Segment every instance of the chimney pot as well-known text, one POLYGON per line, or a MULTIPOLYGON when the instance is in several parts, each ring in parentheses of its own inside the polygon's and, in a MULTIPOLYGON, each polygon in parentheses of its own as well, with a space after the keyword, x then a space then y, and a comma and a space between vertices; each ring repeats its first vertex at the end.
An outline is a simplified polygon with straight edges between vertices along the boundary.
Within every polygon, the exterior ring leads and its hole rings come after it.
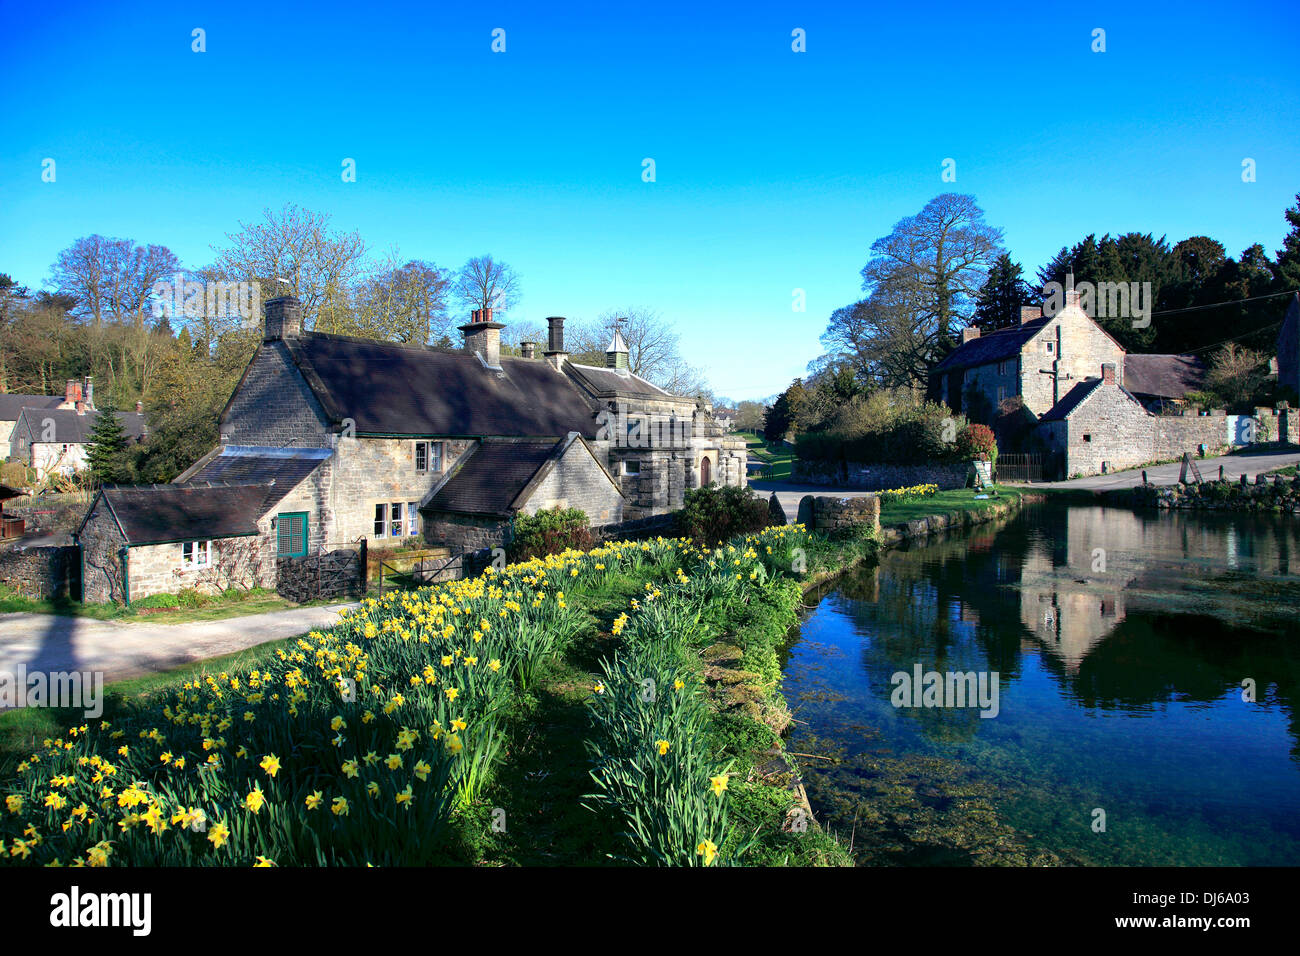
POLYGON ((564 317, 553 316, 547 318, 548 328, 548 348, 544 354, 552 363, 557 370, 561 369, 568 354, 565 349, 564 334, 564 317))
POLYGON ((480 354, 486 365, 495 368, 500 368, 500 330, 504 328, 504 324, 481 320, 485 310, 474 310, 472 314, 474 321, 458 327, 464 336, 465 352, 480 354))
POLYGON ((135 404, 136 408, 136 413, 139 414, 143 413, 143 404, 141 400, 137 400, 135 404))
POLYGON ((265 325, 264 342, 270 342, 284 339, 297 338, 302 332, 302 302, 294 296, 272 298, 265 303, 265 325))
POLYGON ((522 357, 530 360, 535 358, 535 351, 536 343, 529 341, 521 342, 521 347, 522 357))

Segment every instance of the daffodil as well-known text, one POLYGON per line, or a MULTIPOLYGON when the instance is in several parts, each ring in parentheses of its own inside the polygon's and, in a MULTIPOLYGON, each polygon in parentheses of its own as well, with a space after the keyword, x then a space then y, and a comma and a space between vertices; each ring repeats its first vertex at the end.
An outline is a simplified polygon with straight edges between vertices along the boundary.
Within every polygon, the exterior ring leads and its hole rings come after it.
POLYGON ((270 777, 274 778, 280 769, 280 762, 278 756, 271 754, 264 757, 259 765, 270 777))

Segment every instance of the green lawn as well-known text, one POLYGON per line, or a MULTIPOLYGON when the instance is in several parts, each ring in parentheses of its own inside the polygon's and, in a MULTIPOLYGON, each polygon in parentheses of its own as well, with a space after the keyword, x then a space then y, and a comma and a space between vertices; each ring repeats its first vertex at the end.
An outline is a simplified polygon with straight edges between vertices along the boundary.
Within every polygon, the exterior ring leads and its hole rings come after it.
POLYGON ((995 491, 1000 498, 1017 499, 1021 494, 1020 490, 1004 486, 996 485, 979 493, 970 488, 941 491, 929 497, 917 497, 883 506, 880 520, 882 525, 891 525, 939 514, 983 510, 996 500, 992 496, 995 491), (976 499, 976 493, 989 495, 988 499, 976 499))
POLYGON ((738 432, 746 441, 749 458, 763 462, 764 469, 761 475, 753 476, 767 480, 790 480, 794 454, 793 447, 779 443, 769 443, 760 435, 753 432, 738 432))

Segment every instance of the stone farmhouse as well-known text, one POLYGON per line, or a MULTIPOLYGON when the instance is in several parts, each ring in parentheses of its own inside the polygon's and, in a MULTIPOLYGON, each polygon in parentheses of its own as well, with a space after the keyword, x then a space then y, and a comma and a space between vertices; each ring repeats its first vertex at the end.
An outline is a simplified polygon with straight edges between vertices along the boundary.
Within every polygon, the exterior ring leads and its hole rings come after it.
MULTIPOLYGON (((84 383, 68 380, 63 398, 31 395, 0 395, 0 450, 4 457, 21 461, 35 469, 42 478, 51 474, 70 475, 87 467, 90 437, 101 413, 94 406, 92 379, 87 378, 84 383)), ((121 422, 128 442, 142 442, 146 436, 146 423, 141 404, 137 403, 135 413, 115 412, 121 422)))
MULTIPOLYGON (((1036 420, 1036 435, 1055 460, 1059 477, 1099 474, 1183 455, 1213 452, 1250 440, 1238 416, 1182 414, 1186 393, 1203 388, 1205 365, 1196 355, 1130 355, 1080 308, 1078 292, 1070 291, 1057 314, 1045 317, 1040 307, 1023 307, 1020 325, 983 335, 975 327, 962 330, 962 343, 931 372, 930 394, 975 420, 988 421, 1012 399, 1036 420)), ((1289 435, 1297 425, 1284 414, 1279 426, 1289 435)))
POLYGON ((504 356, 491 308, 476 312, 464 327, 464 349, 448 350, 303 331, 300 301, 289 296, 266 302, 264 338, 219 419, 220 445, 166 486, 102 489, 76 534, 83 553, 83 591, 85 601, 131 598, 189 587, 274 586, 287 561, 341 549, 388 547, 414 541, 460 554, 507 544, 516 517, 551 508, 579 508, 607 532, 680 509, 687 490, 707 484, 745 484, 744 440, 724 434, 707 402, 669 394, 628 370, 628 347, 615 331, 603 367, 572 363, 565 349, 563 317, 550 317, 545 351, 523 342, 522 357, 504 356))

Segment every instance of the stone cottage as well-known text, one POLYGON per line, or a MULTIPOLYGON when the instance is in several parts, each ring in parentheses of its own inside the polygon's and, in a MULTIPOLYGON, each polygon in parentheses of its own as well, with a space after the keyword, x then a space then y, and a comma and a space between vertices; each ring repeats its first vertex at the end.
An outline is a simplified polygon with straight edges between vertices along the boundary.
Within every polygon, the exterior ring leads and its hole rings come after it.
MULTIPOLYGON (((265 553, 288 557, 359 546, 383 547, 413 539, 458 553, 507 543, 515 516, 553 507, 580 507, 596 527, 665 514, 681 506, 686 490, 711 483, 745 484, 744 440, 723 434, 706 402, 670 394, 629 371, 627 346, 615 331, 603 367, 571 363, 564 346, 563 317, 548 318, 548 345, 539 357, 535 343, 525 343, 522 357, 503 356, 492 310, 475 311, 463 331, 464 349, 450 350, 303 331, 299 300, 288 296, 266 302, 264 336, 219 420, 220 445, 176 478, 176 486, 272 487, 275 493, 239 492, 260 503, 239 527, 255 525, 265 553)), ((86 524, 79 536, 84 549, 102 549, 100 524, 86 524)), ((152 489, 123 501, 122 508, 149 508, 150 495, 175 496, 177 492, 152 489)), ((202 514, 184 525, 195 542, 223 540, 221 535, 200 533, 202 514)), ((166 560, 184 569, 184 550, 171 549, 166 560)))
MULTIPOLYGON (((80 383, 68 382, 64 400, 53 407, 43 404, 23 408, 18 415, 9 438, 10 455, 34 468, 41 477, 53 474, 71 475, 88 467, 91 435, 102 412, 93 407, 93 393, 88 379, 84 393, 80 383)), ((137 401, 135 412, 114 412, 122 424, 125 437, 129 444, 145 441, 147 430, 142 405, 137 401)))
POLYGON ((1064 306, 1053 317, 1044 316, 1040 307, 1024 307, 1020 325, 981 336, 979 329, 963 329, 962 344, 935 367, 930 380, 930 394, 975 420, 990 421, 1008 399, 1016 399, 1037 422, 1033 433, 1055 458, 1053 470, 1061 477, 1096 474, 1180 456, 1220 450, 1235 442, 1224 415, 1210 417, 1178 414, 1188 392, 1203 388, 1205 365, 1196 355, 1130 355, 1079 306, 1079 292, 1067 291, 1064 306))
POLYGON ((14 427, 24 408, 31 408, 40 410, 58 408, 64 401, 63 397, 15 393, 1 393, 0 398, 0 461, 7 461, 12 457, 11 438, 14 427))

